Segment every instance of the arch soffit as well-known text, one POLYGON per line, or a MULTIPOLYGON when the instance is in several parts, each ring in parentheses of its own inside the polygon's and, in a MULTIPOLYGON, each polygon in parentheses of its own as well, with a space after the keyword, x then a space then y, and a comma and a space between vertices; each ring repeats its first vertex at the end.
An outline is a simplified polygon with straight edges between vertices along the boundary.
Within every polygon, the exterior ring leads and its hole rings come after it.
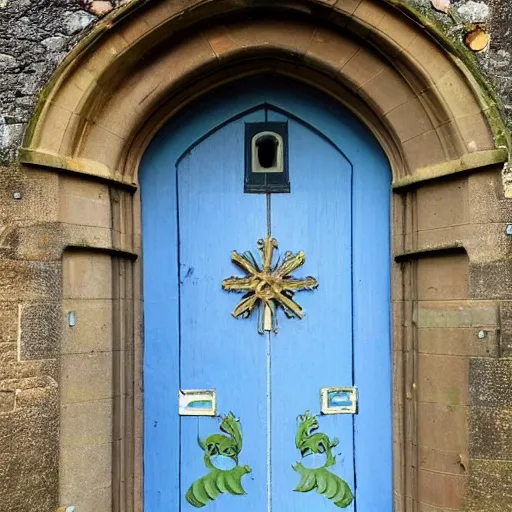
POLYGON ((251 2, 244 0, 166 0, 150 2, 146 0, 132 3, 103 20, 65 60, 42 95, 38 109, 27 132, 21 154, 22 162, 86 173, 130 185, 137 185, 137 169, 143 151, 161 125, 186 104, 207 91, 235 79, 258 73, 272 73, 292 77, 322 90, 344 103, 370 127, 383 146, 392 164, 395 185, 505 161, 507 153, 493 135, 492 119, 496 119, 495 107, 481 91, 464 65, 445 52, 421 27, 394 8, 378 0, 297 0, 286 2, 251 2), (258 18, 259 8, 264 9, 265 18, 258 18))

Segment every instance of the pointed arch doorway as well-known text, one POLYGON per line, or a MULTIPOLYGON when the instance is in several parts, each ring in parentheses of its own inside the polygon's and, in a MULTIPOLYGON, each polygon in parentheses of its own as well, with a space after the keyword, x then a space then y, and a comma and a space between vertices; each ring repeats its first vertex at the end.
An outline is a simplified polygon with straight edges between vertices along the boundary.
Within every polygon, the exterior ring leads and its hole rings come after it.
POLYGON ((343 107, 297 83, 260 80, 236 84, 202 99, 159 131, 143 158, 140 177, 142 197, 145 349, 144 354, 144 479, 145 510, 152 512, 205 509, 224 511, 294 511, 342 509, 364 511, 392 509, 389 202, 391 175, 386 157, 371 133, 343 107), (278 304, 275 315, 279 326, 259 323, 257 307, 248 318, 235 320, 231 314, 241 297, 222 290, 223 279, 245 274, 231 262, 231 251, 254 253, 254 264, 263 268, 255 245, 268 235, 277 241, 271 266, 282 264, 286 251, 305 254, 306 262, 294 270, 292 277, 314 276, 318 289, 298 292, 291 298, 306 313, 302 320, 278 304), (283 126, 289 167, 289 192, 265 194, 244 192, 247 126, 268 127, 283 126), (213 392, 215 415, 201 410, 213 392), (197 398, 179 407, 179 395, 197 398))

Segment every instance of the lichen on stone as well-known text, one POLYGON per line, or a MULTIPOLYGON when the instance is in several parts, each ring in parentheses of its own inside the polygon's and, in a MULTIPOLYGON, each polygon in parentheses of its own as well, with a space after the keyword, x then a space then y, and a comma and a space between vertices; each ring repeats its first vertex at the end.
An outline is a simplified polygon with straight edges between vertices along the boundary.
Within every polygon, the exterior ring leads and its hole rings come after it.
POLYGON ((486 22, 490 15, 490 11, 489 7, 485 2, 481 1, 478 2, 471 0, 467 2, 460 5, 457 9, 458 14, 469 23, 482 23, 486 22))

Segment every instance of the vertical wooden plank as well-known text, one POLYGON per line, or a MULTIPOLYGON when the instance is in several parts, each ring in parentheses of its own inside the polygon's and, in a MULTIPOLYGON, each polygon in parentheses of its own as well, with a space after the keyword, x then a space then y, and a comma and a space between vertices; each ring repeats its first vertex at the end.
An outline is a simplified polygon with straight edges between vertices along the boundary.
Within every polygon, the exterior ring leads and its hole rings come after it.
POLYGON ((143 171, 140 177, 142 192, 143 263, 144 297, 144 489, 145 509, 155 512, 179 510, 179 453, 177 440, 179 436, 179 422, 177 400, 177 391, 179 387, 178 296, 176 185, 174 166, 172 158, 172 145, 160 144, 150 148, 141 165, 143 171))
MULTIPOLYGON (((250 249, 257 258, 256 240, 265 234, 265 197, 260 195, 243 194, 244 163, 244 119, 240 119, 222 128, 194 147, 178 166, 178 181, 180 260, 180 335, 181 389, 215 389, 217 393, 218 411, 224 415, 231 411, 240 418, 243 435, 243 449, 239 456, 240 465, 249 465, 253 471, 241 480, 248 495, 236 496, 226 493, 207 504, 210 511, 234 511, 241 510, 259 512, 266 507, 266 443, 265 358, 266 348, 264 339, 257 333, 256 318, 236 321, 230 314, 242 296, 224 293, 221 288, 221 280, 234 274, 241 274, 230 261, 231 250, 242 252, 250 249)), ((197 438, 219 433, 219 420, 214 418, 181 417, 181 511, 194 510, 184 498, 188 488, 197 480, 208 473, 203 460, 204 452, 198 445, 197 438)), ((248 120, 262 120, 262 115, 253 114, 248 120)))
POLYGON ((382 511, 392 511, 392 429, 391 376, 390 249, 390 192, 391 174, 382 150, 368 131, 366 136, 362 135, 355 161, 353 197, 353 235, 354 329, 354 375, 359 391, 359 412, 354 418, 355 466, 357 477, 357 488, 358 512, 377 510, 382 511))
MULTIPOLYGON (((273 431, 272 435, 273 501, 275 511, 293 510, 297 512, 332 510, 334 506, 332 501, 314 491, 307 493, 293 492, 301 478, 290 466, 301 459, 295 444, 296 418, 307 410, 320 414, 320 388, 331 386, 352 386, 352 305, 351 280, 351 165, 334 146, 314 132, 296 121, 289 119, 289 134, 291 194, 277 194, 272 196, 272 230, 280 245, 281 252, 305 250, 306 264, 295 272, 298 277, 310 275, 318 279, 319 285, 316 291, 296 293, 296 301, 304 307, 307 316, 302 320, 288 320, 280 314, 280 332, 272 339, 272 403, 273 431)), ((345 480, 354 490, 352 415, 327 415, 319 417, 319 431, 341 442, 332 450, 336 457, 336 465, 328 469, 345 480)), ((281 120, 281 116, 270 113, 269 120, 281 120)))
POLYGON ((382 150, 373 136, 365 126, 343 108, 321 97, 317 100, 308 100, 307 91, 297 88, 293 94, 281 94, 278 86, 269 94, 269 103, 304 119, 336 144, 352 163, 354 168, 353 229, 354 279, 354 383, 361 388, 359 413, 354 417, 355 469, 357 477, 356 504, 358 512, 378 510, 392 510, 392 443, 391 422, 392 406, 391 402, 390 281, 390 219, 389 208, 391 175, 388 162, 382 150), (374 425, 379 425, 378 436, 374 430, 374 425), (371 349, 371 360, 366 356, 371 349))

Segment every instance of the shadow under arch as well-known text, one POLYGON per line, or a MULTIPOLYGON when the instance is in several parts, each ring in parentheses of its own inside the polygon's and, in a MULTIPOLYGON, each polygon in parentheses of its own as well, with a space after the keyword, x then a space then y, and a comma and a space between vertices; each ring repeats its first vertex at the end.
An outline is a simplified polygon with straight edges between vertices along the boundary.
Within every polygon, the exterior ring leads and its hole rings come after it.
MULTIPOLYGON (((357 130, 360 137, 365 130, 370 137, 371 132, 345 107, 317 90, 292 79, 273 76, 257 76, 234 81, 226 85, 218 87, 213 91, 199 98, 165 123, 155 135, 154 139, 176 137, 181 140, 192 137, 194 141, 188 146, 181 149, 176 161, 177 166, 186 153, 190 151, 204 140, 228 124, 258 110, 265 110, 284 115, 296 121, 306 127, 328 143, 340 153, 347 162, 351 164, 350 159, 343 147, 343 140, 337 140, 337 133, 330 135, 306 118, 307 112, 297 112, 295 108, 282 101, 283 93, 289 92, 295 106, 298 102, 306 106, 313 97, 318 107, 337 116, 339 120, 351 126, 353 130, 357 130), (206 129, 203 123, 197 123, 196 127, 188 129, 183 134, 183 120, 190 124, 190 118, 199 115, 208 115, 214 111, 223 118, 222 122, 214 126, 208 125, 206 129), (258 98, 265 95, 269 98, 262 102, 258 98), (216 106, 223 102, 227 107, 221 108, 216 106)), ((148 146, 148 151, 153 143, 153 139, 148 146)))

